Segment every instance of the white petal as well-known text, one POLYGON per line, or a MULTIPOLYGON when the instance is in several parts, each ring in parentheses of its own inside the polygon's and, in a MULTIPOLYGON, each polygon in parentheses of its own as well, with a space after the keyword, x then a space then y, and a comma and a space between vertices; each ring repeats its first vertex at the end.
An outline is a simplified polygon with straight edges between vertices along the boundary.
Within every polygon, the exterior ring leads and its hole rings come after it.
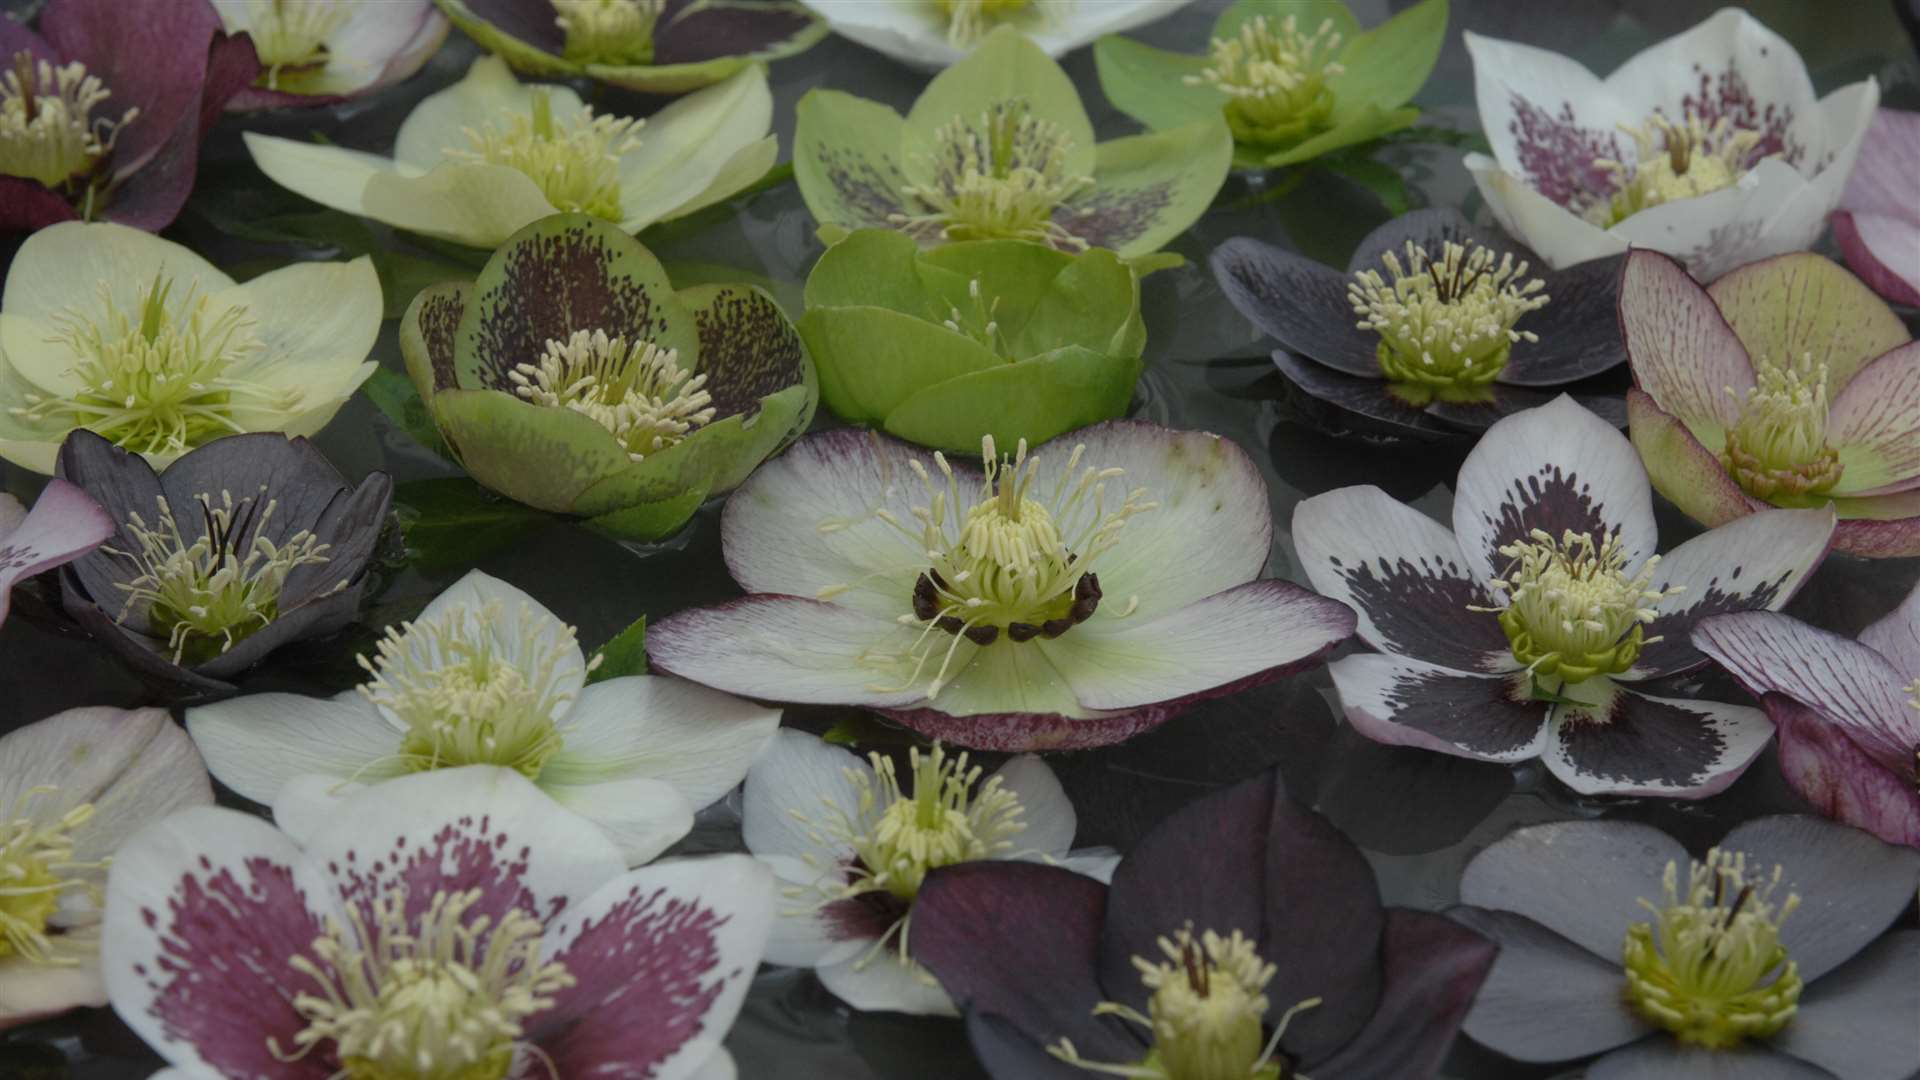
POLYGON ((368 359, 381 328, 384 304, 379 278, 369 257, 363 256, 348 262, 301 262, 265 274, 210 298, 212 308, 239 307, 253 323, 262 349, 233 375, 284 388, 320 387, 321 393, 357 372, 368 359))
POLYGON ((1538 47, 1468 32, 1462 35, 1474 67, 1476 106, 1499 168, 1559 206, 1586 193, 1591 179, 1608 175, 1592 166, 1594 157, 1618 158, 1632 150, 1615 125, 1640 123, 1645 120, 1616 99, 1601 80, 1572 58, 1538 47))
POLYGON ((423 174, 382 173, 369 178, 364 194, 363 215, 394 227, 472 247, 495 248, 529 223, 558 212, 532 178, 510 166, 450 160, 423 174))
POLYGON ((737 1080, 738 1072, 732 1055, 722 1046, 717 1049, 690 1075, 689 1080, 737 1080))
POLYGON ((314 774, 336 781, 381 779, 397 774, 401 729, 385 719, 358 691, 348 690, 330 699, 275 693, 242 696, 187 710, 185 722, 211 773, 224 785, 255 802, 272 803, 286 783, 299 775, 314 774))
POLYGON ((562 784, 551 782, 543 775, 539 781, 540 788, 562 805, 590 821, 619 848, 627 866, 639 866, 651 861, 685 836, 692 829, 694 806, 671 783, 643 777, 623 777, 596 782, 562 784))
POLYGON ((374 154, 337 147, 244 131, 243 140, 257 167, 270 179, 281 187, 333 209, 358 216, 366 216, 365 194, 368 183, 376 175, 398 172, 394 162, 374 154))
POLYGON ((423 22, 439 18, 426 0, 382 0, 368 3, 364 1, 350 5, 351 14, 346 23, 334 32, 327 41, 328 54, 323 85, 332 93, 350 94, 368 88, 381 81, 398 53, 417 42, 423 22))
POLYGON ((395 140, 395 161, 419 172, 432 169, 446 160, 444 150, 470 150, 473 144, 466 132, 506 131, 513 116, 530 117, 536 89, 546 92, 555 122, 572 122, 583 106, 576 92, 562 85, 525 86, 517 81, 505 60, 489 54, 474 61, 461 81, 422 99, 401 125, 395 140))
POLYGON ((1342 658, 1328 666, 1346 719, 1362 736, 1387 745, 1413 746, 1468 758, 1506 763, 1529 760, 1539 755, 1546 729, 1547 705, 1531 700, 1525 676, 1491 676, 1461 672, 1417 660, 1387 655, 1362 653, 1342 658))
POLYGON ((700 192, 682 203, 670 214, 670 218, 681 218, 730 198, 764 177, 779 160, 778 136, 772 135, 738 149, 719 169, 700 192))
POLYGON ((654 676, 615 678, 587 686, 567 715, 563 749, 545 764, 540 777, 541 784, 576 783, 620 777, 646 777, 670 783, 696 808, 708 806, 738 785, 779 724, 781 712, 679 679, 654 676))
POLYGON ((1081 3, 1058 5, 1058 12, 1051 18, 1027 31, 1029 38, 1051 56, 1057 58, 1086 45, 1105 35, 1122 33, 1169 16, 1193 0, 1103 0, 1097 3, 1081 3))
MULTIPOLYGON (((1791 44, 1747 13, 1734 8, 1724 8, 1695 26, 1643 50, 1608 76, 1605 89, 1629 111, 1629 124, 1643 124, 1656 109, 1676 118, 1688 107, 1710 116, 1749 108, 1755 115, 1735 118, 1755 123, 1776 119, 1784 124, 1787 144, 1803 146, 1807 155, 1816 158, 1824 152, 1823 124, 1805 65, 1791 44), (1716 93, 1711 101, 1705 100, 1709 80, 1716 93)), ((1805 170, 1810 162, 1796 163, 1805 170)))
MULTIPOLYGON (((576 698, 585 684, 586 658, 577 643, 570 640, 570 627, 532 596, 514 585, 474 569, 431 601, 415 621, 419 623, 444 617, 456 608, 463 608, 477 617, 484 612, 493 611, 485 624, 501 656, 509 661, 524 663, 556 649, 561 655, 554 668, 553 685, 560 692, 576 698)), ((554 711, 554 719, 558 720, 567 712, 564 705, 554 711)))
POLYGON ((764 960, 770 964, 805 967, 836 962, 859 954, 871 945, 871 937, 850 939, 845 936, 846 928, 826 915, 814 886, 823 875, 794 856, 757 856, 776 876, 775 888, 779 894, 775 906, 775 915, 764 960))
MULTIPOLYGON (((778 595, 755 595, 715 607, 684 611, 648 627, 648 651, 656 669, 736 694, 759 699, 806 703, 899 706, 920 702, 951 638, 937 631, 924 637, 919 629, 867 615, 838 604, 778 595), (911 652, 930 645, 938 650, 916 678, 911 652)), ((963 641, 948 678, 963 670, 976 647, 963 641)))
POLYGON ((0 491, 0 542, 8 539, 20 526, 27 516, 28 511, 18 498, 0 491))
POLYGON ((1529 187, 1521 177, 1506 170, 1488 156, 1473 152, 1462 160, 1500 226, 1538 253, 1550 267, 1557 269, 1626 252, 1628 245, 1624 239, 1591 223, 1529 187))
POLYGON ((0 960, 0 1031, 44 1017, 54 1016, 73 1008, 102 1006, 108 1003, 107 989, 97 956, 99 931, 92 928, 63 934, 53 940, 64 955, 79 960, 76 964, 59 966, 30 962, 16 955, 0 960), (86 948, 74 947, 83 939, 88 943, 86 948))
POLYGON ((850 814, 858 807, 858 790, 848 774, 871 777, 871 769, 864 759, 803 732, 784 728, 776 733, 748 774, 743 793, 742 816, 743 842, 756 856, 812 857, 819 866, 837 865, 852 849, 811 823, 837 821, 836 814, 850 814))
POLYGON ((1650 796, 1695 800, 1719 793, 1739 777, 1772 737, 1773 725, 1759 709, 1712 701, 1659 698, 1611 685, 1587 690, 1588 684, 1568 688, 1568 695, 1603 702, 1596 706, 1555 705, 1542 758, 1551 772, 1570 788, 1584 795, 1650 796))
MULTIPOLYGON (((1094 711, 1084 707, 1048 651, 1034 647, 1037 643, 1016 644, 1004 639, 989 647, 981 648, 959 641, 957 653, 965 662, 963 667, 957 661, 936 697, 925 703, 925 707, 952 716, 1016 713, 1054 714, 1077 719, 1092 715, 1094 711)), ((939 648, 943 651, 954 639, 941 632, 939 648)), ((932 664, 939 663, 937 652, 932 664)))
MULTIPOLYGON (((96 323, 105 315, 102 286, 122 313, 136 313, 139 293, 163 276, 173 281, 173 296, 208 295, 233 285, 232 279, 189 249, 140 230, 112 223, 63 222, 39 230, 28 236, 14 256, 7 275, 4 297, 4 313, 53 326, 57 317, 71 310, 96 323)), ((12 340, 6 343, 9 362, 19 367, 12 340)))
POLYGON ((938 18, 930 7, 909 3, 877 2, 873 0, 804 0, 806 6, 826 21, 835 33, 917 69, 925 71, 946 67, 964 57, 967 53, 946 40, 946 21, 938 18))
MULTIPOLYGON (((82 803, 97 803, 124 781, 131 781, 121 799, 159 801, 155 809, 164 814, 171 799, 164 791, 147 790, 156 768, 174 774, 166 779, 199 796, 196 802, 211 803, 211 792, 195 754, 164 709, 124 710, 98 707, 72 709, 15 729, 0 738, 0 813, 6 821, 18 817, 48 825, 82 803), (55 789, 29 796, 31 790, 44 787, 55 789)), ((100 831, 115 841, 100 854, 110 850, 127 830, 117 827, 100 831)), ((132 805, 127 811, 137 815, 142 808, 132 805)), ((89 831, 105 823, 95 821, 89 831)))
POLYGON ((751 64, 724 81, 679 98, 648 118, 639 135, 641 145, 621 158, 620 181, 623 228, 633 232, 655 221, 678 215, 682 207, 700 197, 739 152, 768 138, 772 120, 772 99, 763 67, 751 64))
POLYGON ((1880 97, 1877 80, 1871 79, 1836 89, 1818 103, 1814 128, 1826 145, 1826 156, 1801 163, 1802 170, 1819 169, 1810 180, 1795 192, 1769 223, 1767 234, 1748 259, 1810 248, 1819 241, 1829 215, 1840 206, 1851 173, 1866 141, 1880 97))
POLYGON ((1633 214, 1608 231, 1631 245, 1666 252, 1685 263, 1693 277, 1709 282, 1737 266, 1769 254, 1802 249, 1813 241, 1818 227, 1810 230, 1803 214, 1797 226, 1789 227, 1785 214, 1807 188, 1807 179, 1783 161, 1769 158, 1760 162, 1734 185, 1696 197, 1672 201, 1633 214))
POLYGON ((902 964, 898 950, 889 947, 874 954, 819 967, 816 973, 824 986, 846 1004, 863 1011, 892 1012, 933 1016, 959 1016, 958 1010, 930 973, 916 965, 902 964))
POLYGON ((1053 771, 1036 755, 1026 754, 1012 758, 992 775, 1001 781, 1002 787, 1017 796, 1024 811, 1022 818, 1025 827, 1013 840, 1021 853, 1061 857, 1070 849, 1077 826, 1077 819, 1071 803, 1053 771))

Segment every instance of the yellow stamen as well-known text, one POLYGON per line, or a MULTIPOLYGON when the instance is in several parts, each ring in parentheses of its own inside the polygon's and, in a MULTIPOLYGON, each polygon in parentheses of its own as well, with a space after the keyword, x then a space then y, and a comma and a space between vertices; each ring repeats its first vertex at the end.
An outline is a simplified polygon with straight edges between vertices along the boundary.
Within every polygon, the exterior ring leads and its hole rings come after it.
POLYGON ((1049 244, 1065 250, 1085 250, 1088 244, 1055 220, 1071 198, 1093 184, 1091 176, 1068 172, 1068 160, 1075 143, 1057 123, 1034 116, 1024 99, 997 102, 973 121, 958 116, 934 132, 935 150, 921 160, 934 181, 905 187, 903 191, 926 207, 920 214, 893 214, 890 222, 917 236, 949 240, 1018 239, 1049 244))
POLYGON ((1804 353, 1797 361, 1775 362, 1759 360, 1754 364, 1755 385, 1742 397, 1729 387, 1725 391, 1741 405, 1739 419, 1727 433, 1721 457, 1733 478, 1749 493, 1761 499, 1818 495, 1830 490, 1845 471, 1838 454, 1826 441, 1829 411, 1827 366, 1804 353))
POLYGON ((1234 37, 1211 39, 1208 66, 1198 75, 1184 77, 1189 86, 1212 86, 1228 97, 1224 112, 1238 142, 1269 145, 1296 141, 1329 125, 1336 98, 1328 80, 1346 70, 1334 58, 1340 54, 1342 39, 1330 20, 1323 20, 1311 34, 1302 33, 1293 14, 1277 20, 1261 15, 1243 21, 1234 37))
POLYGON ((32 801, 55 794, 57 788, 44 785, 28 789, 13 807, 13 818, 0 825, 0 961, 17 957, 31 964, 46 966, 76 966, 82 960, 58 954, 48 926, 59 908, 61 896, 70 891, 82 891, 97 905, 104 899, 98 886, 79 876, 79 872, 105 872, 107 862, 75 862, 74 832, 93 819, 94 804, 80 803, 50 823, 38 823, 30 813, 32 801))
POLYGON ((464 128, 471 149, 448 148, 442 152, 448 160, 482 162, 510 167, 533 179, 549 202, 559 211, 584 213, 617 223, 623 219, 620 184, 620 159, 638 147, 641 120, 596 115, 584 104, 570 120, 555 118, 547 89, 536 89, 528 114, 510 113, 482 129, 464 128))
POLYGON ((1677 124, 1656 112, 1641 129, 1621 124, 1620 129, 1635 140, 1638 159, 1632 163, 1596 158, 1593 166, 1613 174, 1618 189, 1611 197, 1588 207, 1584 215, 1595 224, 1606 229, 1641 211, 1676 200, 1696 197, 1734 185, 1756 163, 1750 160, 1761 137, 1757 131, 1733 129, 1725 116, 1709 127, 1690 109, 1677 124))
POLYGON ((111 152, 120 130, 139 116, 138 108, 127 109, 118 120, 92 118, 92 110, 112 97, 110 91, 78 61, 56 66, 22 51, 12 57, 12 69, 0 75, 0 174, 35 180, 48 188, 62 189, 92 176, 111 152))
POLYGON ((652 63, 654 49, 653 33, 666 0, 551 0, 556 16, 555 22, 566 35, 564 57, 575 62, 621 66, 652 63))
POLYGON ((1504 369, 1513 343, 1539 341, 1538 333, 1513 329, 1520 318, 1549 304, 1542 279, 1526 277, 1530 264, 1473 243, 1446 242, 1437 261, 1411 240, 1405 244, 1405 263, 1391 250, 1381 256, 1387 275, 1375 270, 1357 271, 1348 286, 1349 300, 1360 321, 1357 328, 1378 333, 1377 359, 1393 393, 1417 407, 1433 401, 1472 402, 1487 398, 1489 385, 1504 369))
POLYGON ((1511 561, 1504 576, 1488 582, 1500 606, 1468 610, 1497 612, 1515 658, 1536 675, 1556 677, 1563 684, 1574 684, 1598 674, 1618 674, 1631 668, 1643 646, 1662 639, 1643 637, 1644 626, 1657 619, 1657 604, 1682 591, 1682 587, 1651 588, 1660 557, 1654 554, 1636 571, 1629 571, 1630 555, 1616 533, 1597 543, 1591 534, 1564 533, 1558 540, 1536 528, 1529 539, 1502 546, 1499 553, 1511 561))
POLYGON ((585 415, 613 434, 634 462, 678 444, 691 432, 711 422, 716 413, 704 374, 695 375, 679 365, 677 350, 660 348, 652 342, 627 343, 623 337, 609 338, 604 331, 575 331, 566 343, 548 340, 545 355, 538 364, 519 364, 508 374, 518 396, 541 406, 563 408, 585 415))

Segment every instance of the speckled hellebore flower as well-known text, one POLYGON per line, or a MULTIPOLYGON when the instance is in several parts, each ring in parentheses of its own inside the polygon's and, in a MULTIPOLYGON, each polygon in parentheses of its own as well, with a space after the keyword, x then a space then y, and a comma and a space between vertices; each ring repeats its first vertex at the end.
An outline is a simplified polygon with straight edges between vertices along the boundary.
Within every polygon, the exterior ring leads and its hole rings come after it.
POLYGON ((239 93, 226 105, 230 112, 285 106, 324 105, 365 94, 402 81, 418 71, 437 51, 448 32, 448 20, 427 0, 210 0, 228 32, 248 35, 260 63, 260 72, 251 86, 239 93))
POLYGON ((0 735, 0 900, 0 1031, 76 1007, 105 1005, 108 996, 99 961, 103 892, 111 859, 131 834, 155 818, 187 807, 211 805, 214 797, 207 773, 187 736, 162 709, 77 708, 0 735))
POLYGON ((522 85, 499 58, 481 57, 461 81, 422 100, 401 125, 391 159, 353 149, 249 132, 243 136, 258 168, 279 185, 329 207, 431 237, 491 250, 537 220, 562 212, 588 214, 630 232, 719 203, 762 177, 777 159, 777 144, 771 132, 772 102, 763 69, 755 66, 640 120, 598 114, 566 86, 522 85))
POLYGON ((266 431, 301 437, 319 432, 377 366, 368 358, 380 328, 384 300, 371 260, 297 263, 239 283, 188 249, 147 233, 112 223, 66 222, 37 231, 24 242, 12 261, 0 301, 0 457, 38 473, 52 474, 59 445, 73 430, 85 428, 163 468, 192 449, 231 434, 266 431))
POLYGON ((1818 255, 1797 253, 1749 263, 1702 289, 1675 261, 1654 252, 1630 254, 1620 292, 1620 320, 1636 386, 1627 397, 1632 438, 1656 489, 1691 517, 1712 527, 1773 507, 1834 507, 1841 520, 1833 542, 1836 550, 1868 557, 1920 556, 1920 346, 1884 302, 1844 268, 1818 255))
POLYGON ((1111 251, 1093 250, 1076 255, 1023 241, 961 241, 922 251, 907 235, 891 230, 861 230, 825 251, 806 280, 806 312, 797 325, 819 372, 823 400, 837 415, 924 446, 972 454, 987 435, 1004 447, 1025 439, 1034 445, 1085 425, 1125 415, 1141 372, 1145 337, 1136 272, 1111 251))
POLYGON ((132 19, 124 0, 51 0, 39 15, 38 34, 10 18, 0 17, 0 232, 31 230, 72 219, 109 220, 152 231, 172 223, 193 187, 201 141, 231 97, 249 83, 260 69, 246 40, 221 34, 219 19, 206 0, 149 0, 132 19))
POLYGON ((1778 815, 1740 823, 1700 859, 1650 825, 1614 820, 1570 821, 1521 828, 1485 849, 1467 865, 1451 917, 1497 940, 1501 949, 1463 1027, 1468 1037, 1524 1062, 1563 1062, 1597 1056, 1581 1074, 1589 1080, 1634 1080, 1737 1077, 1747 1080, 1905 1080, 1920 1068, 1920 1041, 1904 1037, 1920 1007, 1920 931, 1887 929, 1912 908, 1920 877, 1920 852, 1885 844, 1864 833, 1809 816, 1778 815))
POLYGON ((800 0, 840 35, 917 69, 940 69, 962 60, 980 40, 997 27, 1007 25, 1028 37, 1049 56, 1057 58, 1086 45, 1105 34, 1120 33, 1169 16, 1192 0, 1099 0, 1091 3, 1069 0, 800 0))
POLYGON ((387 629, 373 656, 358 658, 369 677, 361 686, 327 699, 279 693, 249 695, 187 710, 186 724, 219 781, 255 802, 277 803, 289 786, 308 776, 335 797, 413 773, 474 765, 496 765, 518 770, 558 802, 595 823, 635 866, 652 858, 687 833, 694 810, 718 800, 737 784, 780 720, 777 712, 678 680, 646 675, 588 680, 601 658, 585 656, 571 628, 519 588, 474 570, 431 602, 415 619, 387 629))
MULTIPOLYGON (((1381 225, 1359 243, 1345 275, 1298 254, 1244 236, 1226 240, 1208 260, 1227 299, 1257 327, 1280 342, 1272 357, 1280 371, 1307 394, 1397 433, 1441 437, 1476 434, 1507 414, 1548 403, 1557 388, 1605 371, 1626 359, 1615 312, 1620 258, 1605 258, 1555 272, 1524 246, 1471 225, 1456 209, 1418 210, 1381 225)), ((1589 405, 1608 414, 1619 412, 1616 398, 1600 398, 1589 405)))
POLYGON ((1423 0, 1364 32, 1345 4, 1303 0, 1238 0, 1216 19, 1206 55, 1171 52, 1120 37, 1103 38, 1094 48, 1102 90, 1118 109, 1156 131, 1176 127, 1210 115, 1224 114, 1235 139, 1234 166, 1256 170, 1297 164, 1329 152, 1373 140, 1416 123, 1420 111, 1406 104, 1426 82, 1446 38, 1448 0, 1423 0))
POLYGON ((933 871, 921 891, 914 929, 916 953, 966 1011, 969 1036, 982 1063, 997 1080, 1075 1080, 1111 1074, 1148 1080, 1279 1080, 1304 1076, 1359 1080, 1422 1080, 1434 1076, 1494 955, 1490 941, 1438 915, 1383 906, 1366 857, 1325 819, 1290 802, 1271 771, 1195 801, 1158 824, 1120 861, 1110 886, 1051 867, 1014 863, 974 863, 933 871))
POLYGON ((1856 641, 1778 614, 1746 613, 1705 618, 1693 631, 1692 642, 1757 696, 1777 728, 1780 769, 1793 789, 1822 813, 1893 843, 1920 848, 1920 589, 1914 590, 1896 610, 1863 630, 1856 641))
POLYGON ((1920 173, 1920 112, 1882 109, 1876 112, 1837 211, 1831 218, 1835 238, 1850 268, 1887 300, 1912 307, 1920 306, 1920 200, 1914 196, 1914 177, 1920 173))
POLYGON ((1602 81, 1569 57, 1531 46, 1468 33, 1464 36, 1475 67, 1477 106, 1494 155, 1469 154, 1464 162, 1501 225, 1557 267, 1624 252, 1631 246, 1669 253, 1706 281, 1743 262, 1812 246, 1839 201, 1879 99, 1878 83, 1870 78, 1816 99, 1804 63, 1790 44, 1742 10, 1727 7, 1696 26, 1639 53, 1602 81))
POLYGON ((662 1080, 724 1080, 736 1074, 722 1041, 740 1009, 766 940, 775 897, 767 871, 742 855, 721 855, 627 870, 617 850, 586 821, 554 803, 511 769, 469 768, 412 777, 355 794, 320 816, 298 813, 281 818, 281 831, 250 815, 210 806, 175 814, 143 829, 124 846, 108 880, 103 966, 114 1010, 170 1065, 173 1080, 266 1075, 293 1080, 423 1077, 499 1080, 531 1077, 646 1076, 662 1080))
POLYGON ((1830 509, 1773 510, 1707 532, 1660 556, 1649 482, 1625 436, 1565 396, 1494 424, 1466 458, 1455 486, 1451 530, 1371 486, 1348 487, 1306 499, 1294 511, 1293 534, 1303 568, 1316 589, 1359 610, 1359 635, 1380 652, 1350 655, 1329 666, 1348 723, 1374 741, 1506 764, 1541 758, 1552 774, 1579 793, 1702 798, 1730 785, 1764 747, 1773 727, 1757 708, 1720 702, 1652 696, 1632 687, 1638 682, 1690 670, 1706 660, 1686 639, 1691 626, 1708 614, 1783 607, 1825 556, 1836 521, 1830 509))
POLYGON ((470 37, 526 75, 587 79, 653 94, 681 93, 719 82, 754 64, 798 54, 825 36, 828 29, 797 3, 747 0, 436 0, 440 8, 470 37))
POLYGON ((1270 554, 1272 526, 1265 484, 1249 457, 1228 439, 1116 420, 1084 429, 1034 449, 983 444, 986 470, 871 434, 844 430, 811 435, 756 473, 726 505, 721 537, 729 571, 749 596, 717 607, 682 612, 649 627, 647 646, 655 667, 756 699, 868 707, 940 740, 995 751, 1087 747, 1117 743, 1169 720, 1194 702, 1312 666, 1353 631, 1353 611, 1290 583, 1260 578, 1270 554))
POLYGON ((114 533, 114 521, 92 497, 74 485, 59 479, 49 480, 31 511, 11 495, 0 491, 0 625, 9 613, 12 587, 21 580, 68 563, 98 546, 114 533))
POLYGON ((1176 128, 1095 144, 1093 129, 1071 79, 1043 50, 1010 25, 993 30, 968 57, 930 81, 904 119, 890 107, 838 91, 811 89, 798 103, 794 166, 803 197, 829 243, 860 228, 892 228, 909 234, 925 247, 952 240, 1014 239, 1044 243, 1072 253, 1101 246, 1128 258, 1154 253, 1204 214, 1226 177, 1232 154, 1231 133, 1218 115, 1176 128))
POLYGON ((518 233, 492 256, 476 282, 435 285, 417 296, 402 319, 400 341, 410 374, 444 438, 474 479, 502 494, 543 510, 586 517, 590 525, 616 536, 653 540, 679 529, 706 498, 735 488, 757 465, 807 428, 817 404, 817 379, 798 334, 771 296, 749 285, 707 285, 675 291, 657 259, 620 229, 580 214, 545 218, 518 233))
POLYGON ((374 473, 355 488, 305 440, 264 433, 230 436, 192 451, 159 474, 141 458, 87 431, 75 431, 62 446, 56 472, 97 498, 116 528, 104 545, 66 567, 60 575, 65 608, 80 625, 143 676, 203 693, 230 692, 232 679, 285 643, 338 632, 355 618, 366 582, 366 571, 388 511, 393 484, 384 473, 374 473))

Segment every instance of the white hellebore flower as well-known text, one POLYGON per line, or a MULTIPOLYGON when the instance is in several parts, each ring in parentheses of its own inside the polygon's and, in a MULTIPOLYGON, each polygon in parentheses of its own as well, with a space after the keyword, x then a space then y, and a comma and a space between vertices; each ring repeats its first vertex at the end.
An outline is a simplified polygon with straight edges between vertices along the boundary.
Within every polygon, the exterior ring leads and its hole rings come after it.
POLYGON ((940 70, 967 56, 980 39, 999 25, 1014 25, 1051 57, 1058 58, 1106 35, 1122 33, 1168 16, 1192 0, 801 0, 802 4, 826 21, 833 32, 920 70, 940 70))
POLYGON ((644 120, 598 115, 565 85, 522 85, 498 56, 476 60, 463 80, 422 100, 401 124, 391 159, 355 150, 250 133, 243 136, 258 167, 274 182, 324 205, 427 236, 483 248, 497 247, 525 225, 560 212, 582 212, 613 222, 629 232, 718 203, 760 179, 777 159, 777 139, 771 134, 772 102, 763 67, 749 66, 724 81, 680 98, 644 120))
POLYGON ((377 366, 368 359, 380 329, 384 298, 370 259, 294 264, 239 283, 186 248, 137 229, 110 223, 64 222, 31 234, 13 258, 0 304, 0 457, 41 474, 52 474, 60 444, 73 429, 85 427, 162 469, 188 451, 226 434, 265 431, 307 437, 320 431, 377 366))
POLYGON ((1466 33, 1465 39, 1475 65, 1477 106, 1495 155, 1471 154, 1464 161, 1501 225, 1558 268, 1644 246, 1672 255, 1705 281, 1747 261, 1811 247, 1840 199, 1880 97, 1877 82, 1870 78, 1816 99, 1804 63, 1790 44, 1744 12, 1727 8, 1691 29, 1643 51, 1603 80, 1568 57, 1527 45, 1466 33))
MULTIPOLYGON (((317 776, 334 795, 416 772, 480 764, 514 768, 563 805, 595 823, 620 847, 630 866, 647 862, 691 828, 693 811, 717 800, 738 784, 778 723, 779 713, 703 687, 665 677, 627 676, 586 683, 599 658, 587 659, 569 627, 522 590, 475 570, 433 600, 416 619, 388 630, 374 657, 360 657, 369 681, 330 700, 278 693, 246 696, 188 710, 187 727, 219 781, 255 802, 277 803, 295 778, 317 776)), ((280 819, 282 827, 297 830, 305 823, 280 819)))

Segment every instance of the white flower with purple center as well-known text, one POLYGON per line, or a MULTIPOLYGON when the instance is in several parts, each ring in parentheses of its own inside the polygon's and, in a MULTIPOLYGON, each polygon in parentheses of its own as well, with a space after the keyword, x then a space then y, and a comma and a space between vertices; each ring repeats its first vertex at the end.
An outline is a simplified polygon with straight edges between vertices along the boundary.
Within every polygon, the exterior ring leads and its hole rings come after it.
POLYGON ((1749 706, 1657 696, 1630 687, 1700 666, 1706 658, 1686 640, 1692 626, 1707 615, 1784 606, 1826 555, 1837 521, 1831 508, 1764 511, 1710 531, 1659 556, 1650 482, 1625 436, 1564 396, 1496 423, 1466 458, 1456 484, 1451 530, 1371 486, 1348 487, 1311 498, 1297 506, 1292 530, 1303 568, 1317 589, 1359 611, 1359 636, 1380 651, 1348 656, 1329 666, 1346 717, 1358 732, 1376 741, 1508 764, 1541 758, 1551 773, 1579 793, 1700 798, 1726 788, 1758 754, 1774 730, 1762 712, 1749 706))

